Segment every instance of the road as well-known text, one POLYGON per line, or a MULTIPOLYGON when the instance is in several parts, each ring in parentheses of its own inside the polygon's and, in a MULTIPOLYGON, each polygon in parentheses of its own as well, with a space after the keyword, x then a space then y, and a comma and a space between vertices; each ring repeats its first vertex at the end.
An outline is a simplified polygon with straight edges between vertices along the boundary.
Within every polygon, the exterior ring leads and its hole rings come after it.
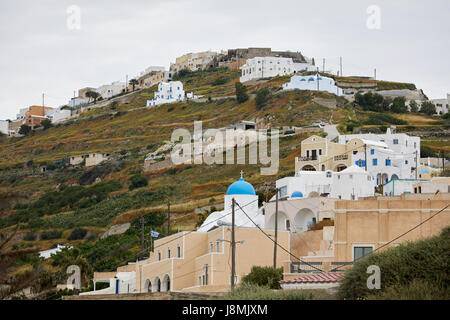
POLYGON ((336 127, 336 125, 325 125, 323 129, 324 131, 324 132, 328 133, 327 138, 327 139, 332 140, 338 136, 339 136, 339 133, 336 127))

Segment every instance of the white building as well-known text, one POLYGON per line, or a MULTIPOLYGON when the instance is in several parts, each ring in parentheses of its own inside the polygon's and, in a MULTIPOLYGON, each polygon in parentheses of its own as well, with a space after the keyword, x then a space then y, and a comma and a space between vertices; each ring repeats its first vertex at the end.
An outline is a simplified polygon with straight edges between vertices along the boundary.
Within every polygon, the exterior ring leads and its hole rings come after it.
POLYGON ((248 215, 259 227, 264 228, 264 216, 258 208, 258 198, 252 185, 244 180, 245 179, 241 178, 230 185, 224 198, 224 210, 211 213, 197 231, 200 232, 207 232, 210 230, 223 225, 232 225, 232 199, 234 198, 237 204, 235 206, 235 223, 236 227, 244 227, 255 228, 254 223, 246 216, 248 215), (244 209, 245 213, 240 209, 244 209))
POLYGON ((333 180, 332 185, 331 192, 330 196, 333 198, 347 200, 357 200, 361 197, 366 197, 373 196, 375 192, 375 182, 371 175, 363 169, 355 165, 353 165, 342 171, 333 173, 333 180))
MULTIPOLYGON (((355 200, 360 197, 373 196, 375 191, 375 182, 370 173, 357 166, 354 165, 342 171, 338 172, 333 172, 329 170, 325 171, 301 171, 297 172, 295 177, 286 177, 276 181, 276 186, 279 190, 279 198, 282 199, 306 198, 322 196, 347 200, 355 200)), ((274 196, 271 201, 275 199, 274 196)))
POLYGON ((412 193, 419 194, 434 194, 438 192, 441 193, 448 193, 450 188, 449 189, 450 178, 446 177, 436 177, 431 179, 395 179, 390 181, 383 186, 383 195, 388 196, 399 196, 403 194, 408 194, 412 193))
POLYGON ((140 73, 140 76, 143 76, 149 73, 154 72, 165 72, 165 67, 161 66, 150 66, 140 73))
POLYGON ((160 82, 158 86, 158 91, 154 93, 154 98, 147 101, 147 107, 154 106, 167 103, 171 103, 183 101, 185 98, 185 93, 183 89, 183 84, 179 81, 173 81, 171 82, 160 82))
POLYGON ((0 133, 2 133, 6 135, 9 135, 9 121, 7 120, 0 120, 0 133))
POLYGON ((40 251, 39 254, 40 257, 46 259, 50 258, 51 256, 56 254, 59 252, 60 252, 65 248, 71 249, 73 247, 67 247, 63 245, 59 245, 59 243, 56 248, 51 249, 43 251, 40 251))
POLYGON ((447 94, 447 98, 441 99, 433 99, 429 101, 431 102, 435 105, 437 114, 445 114, 449 112, 450 96, 450 94, 447 94))
POLYGON ((275 57, 257 57, 248 59, 244 65, 240 67, 241 73, 240 82, 244 82, 254 80, 279 76, 288 75, 303 71, 309 71, 316 70, 315 66, 305 63, 294 63, 292 58, 275 57))
POLYGON ((84 292, 79 295, 88 295, 111 294, 119 294, 136 293, 136 272, 131 271, 129 272, 117 272, 115 276, 111 278, 98 279, 94 280, 94 291, 84 292), (96 290, 96 283, 99 282, 108 283, 109 287, 100 290, 96 290))
POLYGON ((67 105, 71 107, 76 107, 82 105, 88 104, 89 103, 89 99, 80 98, 78 97, 73 97, 75 98, 71 98, 67 105))
POLYGON ((322 91, 326 91, 335 94, 339 96, 342 95, 342 89, 336 86, 334 79, 316 74, 315 76, 311 75, 312 76, 299 76, 295 75, 291 78, 290 82, 283 84, 283 90, 299 90, 322 91))
POLYGON ((121 94, 126 88, 126 84, 122 82, 115 82, 111 83, 113 84, 104 85, 96 89, 96 92, 101 95, 102 99, 107 99, 119 94, 121 94))
POLYGON ((47 110, 45 111, 46 115, 46 117, 52 121, 52 123, 56 123, 69 119, 71 116, 71 110, 67 110, 65 109, 63 110, 59 108, 57 109, 47 110))
POLYGON ((354 152, 352 155, 352 163, 362 168, 366 168, 375 180, 377 185, 384 184, 392 179, 410 179, 415 177, 416 166, 420 163, 415 164, 420 158, 420 137, 411 137, 404 133, 391 133, 391 129, 388 129, 386 134, 362 134, 340 135, 337 141, 341 144, 347 144, 356 138, 362 140, 366 146, 366 152, 354 152))

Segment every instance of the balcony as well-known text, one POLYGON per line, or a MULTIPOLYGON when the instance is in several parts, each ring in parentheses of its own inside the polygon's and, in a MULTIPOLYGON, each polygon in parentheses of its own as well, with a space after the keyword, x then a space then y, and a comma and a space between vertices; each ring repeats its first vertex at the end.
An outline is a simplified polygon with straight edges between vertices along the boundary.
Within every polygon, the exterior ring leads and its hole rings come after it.
POLYGON ((342 154, 344 155, 340 155, 334 156, 334 161, 348 160, 348 155, 346 154, 342 154))
POLYGON ((317 160, 317 156, 314 156, 310 157, 298 157, 297 160, 298 162, 302 162, 313 161, 317 160))

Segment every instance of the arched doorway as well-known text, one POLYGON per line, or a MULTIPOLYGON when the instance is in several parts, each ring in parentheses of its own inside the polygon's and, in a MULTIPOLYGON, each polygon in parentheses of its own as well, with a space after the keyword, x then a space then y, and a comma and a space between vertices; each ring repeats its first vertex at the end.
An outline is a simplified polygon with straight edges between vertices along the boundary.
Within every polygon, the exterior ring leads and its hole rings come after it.
POLYGON ((302 171, 316 171, 315 167, 311 165, 306 165, 302 167, 301 170, 302 171))
POLYGON ((315 219, 315 215, 311 209, 307 208, 302 208, 296 215, 294 219, 294 232, 301 232, 308 231, 308 224, 312 224, 315 219))
POLYGON ((399 179, 397 175, 395 174, 394 173, 391 177, 391 180, 398 179, 399 179))
POLYGON ((346 169, 348 167, 344 164, 338 164, 335 168, 335 170, 333 171, 340 172, 346 169))
POLYGON ((150 279, 146 279, 143 290, 144 290, 144 293, 147 293, 152 291, 152 285, 150 279))
POLYGON ((165 292, 170 291, 170 278, 168 274, 166 274, 163 278, 161 292, 165 292))
MULTIPOLYGON (((288 217, 284 212, 280 211, 278 213, 277 225, 277 229, 283 231, 288 231, 291 229, 290 226, 290 221, 288 217)), ((275 213, 273 213, 268 222, 268 226, 267 227, 274 230, 275 228, 275 213)))
POLYGON ((161 282, 159 277, 155 277, 152 288, 152 292, 160 292, 161 290, 161 282))

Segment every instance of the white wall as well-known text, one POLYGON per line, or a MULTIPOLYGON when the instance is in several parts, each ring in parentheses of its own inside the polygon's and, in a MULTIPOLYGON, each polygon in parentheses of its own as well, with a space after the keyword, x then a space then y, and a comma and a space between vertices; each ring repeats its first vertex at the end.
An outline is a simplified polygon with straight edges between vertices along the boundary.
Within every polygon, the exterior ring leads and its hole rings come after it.
POLYGON ((300 76, 294 75, 288 83, 283 84, 283 90, 301 90, 322 91, 326 91, 338 95, 342 95, 342 89, 338 88, 335 84, 334 79, 318 75, 300 76))
POLYGON ((356 200, 361 197, 373 196, 375 191, 375 182, 371 175, 367 172, 360 168, 355 166, 352 166, 340 172, 335 172, 333 176, 333 183, 331 192, 330 196, 334 198, 346 200, 356 200))
POLYGON ((0 132, 6 135, 10 134, 9 133, 9 122, 6 120, 0 120, 0 132))
POLYGON ((158 86, 158 91, 154 93, 154 98, 147 101, 147 107, 152 106, 168 103, 172 103, 182 101, 185 99, 185 93, 183 89, 183 84, 179 81, 174 81, 172 82, 160 82, 158 86))

